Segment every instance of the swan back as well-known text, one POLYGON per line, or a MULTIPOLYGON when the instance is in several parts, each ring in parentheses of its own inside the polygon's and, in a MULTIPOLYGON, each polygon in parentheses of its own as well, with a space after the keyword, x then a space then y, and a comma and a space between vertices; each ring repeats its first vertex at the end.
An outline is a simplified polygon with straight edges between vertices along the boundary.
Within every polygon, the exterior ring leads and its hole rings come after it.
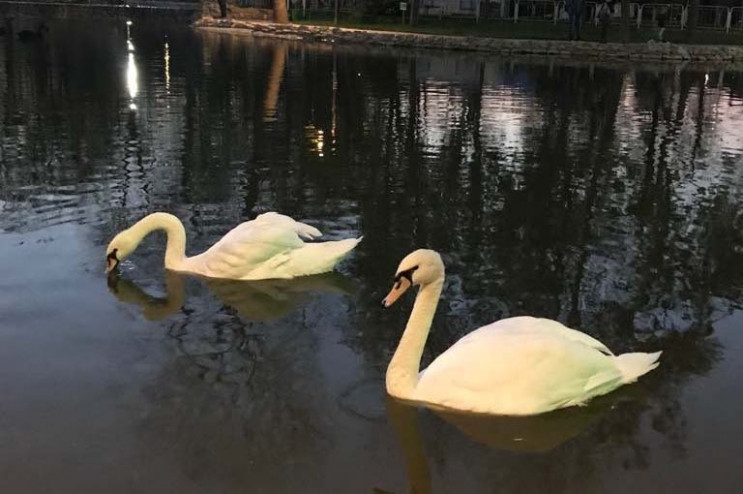
POLYGON ((477 330, 474 334, 460 340, 436 359, 421 375, 415 394, 416 400, 465 411, 503 415, 531 415, 585 402, 592 397, 601 395, 623 384, 623 375, 610 357, 583 343, 558 332, 534 331, 512 331, 507 327, 509 320, 505 320, 504 331, 495 324, 477 330))
POLYGON ((287 216, 276 213, 265 213, 252 220, 238 225, 203 254, 188 259, 187 270, 210 277, 246 280, 291 278, 328 272, 357 245, 361 239, 349 239, 318 243, 305 243, 302 238, 313 239, 322 235, 320 231, 311 226, 294 220, 287 216))
POLYGON ((318 229, 281 214, 270 212, 261 215, 234 228, 204 253, 190 258, 185 257, 186 236, 184 226, 175 216, 165 213, 154 213, 144 218, 128 229, 117 234, 107 248, 107 272, 112 271, 118 263, 134 251, 143 238, 153 230, 162 229, 167 232, 167 244, 165 256, 165 266, 168 270, 198 274, 206 277, 239 280, 282 279, 328 272, 358 244, 362 238, 306 244, 303 239, 312 240, 322 235, 318 229))

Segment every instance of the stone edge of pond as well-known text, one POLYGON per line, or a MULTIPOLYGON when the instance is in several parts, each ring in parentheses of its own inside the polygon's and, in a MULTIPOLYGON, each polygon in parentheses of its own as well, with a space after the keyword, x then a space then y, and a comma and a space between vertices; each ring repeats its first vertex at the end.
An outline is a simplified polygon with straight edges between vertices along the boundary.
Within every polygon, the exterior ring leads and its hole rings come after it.
POLYGON ((255 35, 294 40, 302 40, 329 43, 346 43, 393 47, 419 48, 491 53, 501 55, 535 55, 562 58, 616 61, 713 62, 743 62, 743 47, 728 45, 682 45, 655 42, 622 44, 616 43, 574 42, 558 40, 521 40, 496 38, 433 35, 404 32, 375 31, 333 27, 248 21, 228 19, 216 19, 205 17, 193 23, 196 28, 221 28, 245 30, 255 35))

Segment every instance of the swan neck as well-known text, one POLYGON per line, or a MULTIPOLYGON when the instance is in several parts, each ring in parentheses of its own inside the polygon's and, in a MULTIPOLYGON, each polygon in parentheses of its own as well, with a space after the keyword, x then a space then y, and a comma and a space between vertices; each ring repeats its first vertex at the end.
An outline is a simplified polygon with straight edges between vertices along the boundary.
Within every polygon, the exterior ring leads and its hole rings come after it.
POLYGON ((414 306, 402 337, 388 368, 386 378, 387 389, 390 395, 407 400, 412 397, 419 378, 420 363, 443 286, 443 277, 436 281, 422 286, 416 297, 414 306))
POLYGON ((166 269, 175 270, 179 270, 185 262, 186 234, 183 225, 177 217, 166 213, 153 213, 140 221, 130 228, 130 233, 135 237, 137 245, 147 235, 156 230, 164 230, 167 236, 167 245, 165 255, 165 265, 166 269))

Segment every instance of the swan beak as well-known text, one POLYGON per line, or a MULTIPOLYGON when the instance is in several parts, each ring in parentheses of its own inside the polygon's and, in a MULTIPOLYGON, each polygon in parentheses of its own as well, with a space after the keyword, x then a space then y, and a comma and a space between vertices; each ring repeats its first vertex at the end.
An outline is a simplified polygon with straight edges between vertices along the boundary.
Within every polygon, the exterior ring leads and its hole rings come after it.
POLYGON ((106 257, 106 265, 105 274, 108 275, 117 267, 120 262, 117 255, 118 249, 114 248, 106 257))
POLYGON ((383 299, 382 303, 383 307, 387 308, 394 304, 401 295, 405 293, 410 286, 412 286, 411 282, 405 277, 401 277, 394 283, 393 287, 386 297, 383 299))
POLYGON ((113 271, 116 265, 116 263, 114 262, 107 262, 107 265, 105 270, 105 274, 108 275, 113 271))
POLYGON ((108 259, 107 260, 105 272, 106 275, 110 275, 111 272, 115 270, 119 263, 118 259, 116 257, 112 257, 108 259))

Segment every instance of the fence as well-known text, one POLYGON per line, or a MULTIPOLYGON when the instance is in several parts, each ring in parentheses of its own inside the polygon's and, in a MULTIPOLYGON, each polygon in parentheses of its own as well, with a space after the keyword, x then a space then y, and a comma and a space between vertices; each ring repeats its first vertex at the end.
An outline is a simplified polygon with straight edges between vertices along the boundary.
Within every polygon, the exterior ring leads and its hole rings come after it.
POLYGON ((555 22, 559 14, 558 12, 559 2, 544 0, 517 0, 515 4, 514 13, 514 22, 518 22, 519 19, 523 19, 543 21, 550 21, 555 22))
POLYGON ((671 28, 684 29, 686 22, 686 6, 679 4, 640 4, 638 7, 638 13, 636 17, 636 24, 638 28, 645 26, 655 27, 662 23, 667 27, 671 28))
MULTIPOLYGON (((419 17, 456 18, 470 18, 478 22, 482 19, 491 20, 501 20, 513 22, 550 22, 555 24, 568 19, 565 0, 420 0, 419 17)), ((638 28, 663 26, 674 29, 685 29, 687 25, 689 6, 684 4, 660 4, 631 2, 630 6, 630 19, 638 28)), ((743 32, 743 7, 708 6, 699 6, 697 25, 698 29, 708 29, 743 32)), ((288 0, 293 15, 299 18, 318 15, 323 16, 333 15, 336 0, 288 0)), ((584 21, 597 23, 598 2, 584 2, 584 21)), ((340 14, 348 14, 358 7, 355 0, 338 0, 340 14)), ((400 15, 399 2, 388 2, 387 15, 400 15)), ((273 0, 238 0, 245 5, 265 4, 269 8, 273 0)), ((621 4, 616 0, 612 14, 613 19, 621 19, 621 4)), ((410 15, 410 1, 408 0, 405 19, 410 15)))
POLYGON ((730 9, 729 20, 730 18, 727 29, 729 32, 730 30, 737 31, 743 31, 743 7, 735 7, 730 9))
POLYGON ((719 6, 700 6, 698 11, 697 28, 716 29, 718 30, 726 28, 729 9, 727 7, 719 6))
POLYGON ((249 7, 267 9, 273 9, 273 0, 238 0, 237 3, 242 7, 249 7))

